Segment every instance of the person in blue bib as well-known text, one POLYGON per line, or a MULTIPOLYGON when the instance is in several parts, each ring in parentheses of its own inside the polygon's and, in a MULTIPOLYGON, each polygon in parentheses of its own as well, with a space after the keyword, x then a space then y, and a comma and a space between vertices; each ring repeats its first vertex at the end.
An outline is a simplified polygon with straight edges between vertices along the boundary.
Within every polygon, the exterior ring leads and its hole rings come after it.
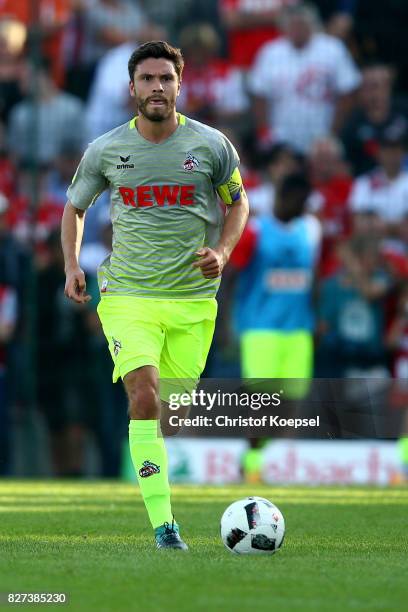
MULTIPOLYGON (((318 257, 321 238, 321 228, 318 219, 305 211, 311 187, 307 178, 302 172, 286 176, 279 187, 274 207, 270 214, 250 221, 232 255, 231 266, 238 272, 234 319, 240 342, 241 370, 243 379, 291 379, 285 386, 285 394, 288 399, 301 399, 307 392, 313 368, 313 348, 314 310, 312 296, 315 269, 318 257)), ((260 471, 260 454, 254 450, 244 458, 244 472, 250 480, 258 479, 260 471)))

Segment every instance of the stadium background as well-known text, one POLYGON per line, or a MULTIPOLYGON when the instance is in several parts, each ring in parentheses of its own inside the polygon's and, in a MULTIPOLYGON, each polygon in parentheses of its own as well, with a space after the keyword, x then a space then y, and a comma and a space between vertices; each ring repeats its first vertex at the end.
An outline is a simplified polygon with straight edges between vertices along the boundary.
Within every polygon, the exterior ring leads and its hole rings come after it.
MULTIPOLYGON (((68 185, 87 142, 133 116, 127 89, 127 60, 132 49, 142 41, 162 37, 181 47, 187 63, 179 111, 222 129, 235 142, 242 160, 242 171, 254 217, 272 208, 275 188, 286 174, 299 167, 307 171, 314 186, 309 209, 320 218, 324 235, 316 295, 316 377, 370 376, 385 381, 380 390, 381 407, 395 417, 403 434, 406 397, 389 377, 407 378, 408 321, 406 317, 408 266, 408 166, 405 151, 408 121, 407 86, 408 42, 401 24, 408 18, 408 8, 403 0, 348 0, 314 2, 321 19, 319 30, 336 39, 344 59, 331 74, 321 76, 312 57, 301 90, 283 101, 292 112, 286 115, 287 126, 263 120, 259 112, 259 97, 269 100, 277 93, 263 78, 258 55, 271 40, 280 41, 287 6, 297 4, 296 0, 172 0, 22 0, 17 3, 0 0, 0 474, 5 476, 130 477, 124 449, 127 435, 126 402, 120 385, 111 385, 111 364, 96 314, 96 267, 110 249, 109 198, 103 195, 88 215, 81 260, 94 300, 84 308, 71 304, 63 296, 64 277, 58 230, 68 185), (346 272, 352 278, 358 307, 342 325, 343 333, 328 342, 322 314, 329 308, 331 280, 346 272), (388 182, 377 169, 384 142, 402 157, 398 180, 388 182), (304 121, 309 133, 302 142, 283 140, 278 130, 300 133, 304 121), (374 300, 366 289, 379 276, 385 289, 374 300), (315 104, 316 125, 304 112, 302 96, 307 97, 309 110, 315 104)), ((270 481, 345 482, 353 481, 386 483, 393 479, 399 462, 394 442, 340 442, 286 443, 282 441, 269 447, 268 472, 270 481), (352 474, 329 475, 339 453, 337 444, 347 444, 352 474), (309 467, 311 456, 323 472, 320 476, 309 467), (288 468, 277 473, 280 460, 288 468)), ((197 442, 196 447, 172 440, 173 478, 190 481, 230 482, 239 479, 239 457, 245 442, 197 442)), ((230 292, 222 287, 219 295, 221 315, 205 375, 218 378, 239 376, 238 339, 232 324, 230 292)), ((344 319, 347 303, 339 282, 336 298, 344 307, 337 316, 344 319)), ((297 71, 288 58, 282 73, 297 71)))

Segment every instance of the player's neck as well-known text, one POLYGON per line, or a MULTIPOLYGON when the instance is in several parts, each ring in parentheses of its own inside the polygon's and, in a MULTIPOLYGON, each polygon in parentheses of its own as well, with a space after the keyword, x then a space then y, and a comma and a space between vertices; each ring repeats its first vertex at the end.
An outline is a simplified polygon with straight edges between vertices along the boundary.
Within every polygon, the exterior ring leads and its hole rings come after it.
POLYGON ((157 144, 164 141, 170 137, 178 127, 178 117, 175 111, 169 118, 168 118, 163 121, 157 122, 151 121, 141 114, 137 117, 136 127, 138 131, 145 139, 157 144))

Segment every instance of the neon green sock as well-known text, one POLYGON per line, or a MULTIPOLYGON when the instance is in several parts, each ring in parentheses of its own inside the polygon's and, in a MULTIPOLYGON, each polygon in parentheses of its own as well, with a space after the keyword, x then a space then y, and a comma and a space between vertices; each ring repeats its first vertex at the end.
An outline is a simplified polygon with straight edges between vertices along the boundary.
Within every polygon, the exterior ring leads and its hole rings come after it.
POLYGON ((404 436, 399 439, 398 444, 399 448, 399 452, 401 460, 404 465, 408 465, 408 436, 404 436))
POLYGON ((262 450, 258 448, 253 448, 247 450, 244 455, 242 466, 243 464, 244 473, 248 475, 257 473, 261 471, 263 461, 262 450))
POLYGON ((135 469, 143 499, 153 528, 159 527, 166 522, 171 523, 173 518, 170 500, 170 489, 168 479, 168 467, 167 454, 163 438, 159 435, 160 427, 158 420, 131 420, 129 424, 129 446, 133 464, 135 469))

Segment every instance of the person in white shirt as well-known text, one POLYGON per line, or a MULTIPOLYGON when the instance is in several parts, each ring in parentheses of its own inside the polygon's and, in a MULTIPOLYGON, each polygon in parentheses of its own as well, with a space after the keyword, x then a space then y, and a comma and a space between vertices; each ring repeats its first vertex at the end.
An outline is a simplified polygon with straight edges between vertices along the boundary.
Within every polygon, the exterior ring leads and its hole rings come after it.
POLYGON ((381 225, 381 229, 389 235, 393 235, 399 224, 408 214, 408 171, 404 169, 404 162, 408 138, 408 133, 406 127, 391 125, 383 134, 379 143, 378 161, 379 165, 372 171, 357 178, 354 183, 349 199, 350 210, 354 215, 354 225, 358 231, 363 231, 373 217, 381 225))
POLYGON ((89 143, 104 133, 125 122, 133 116, 134 112, 128 86, 129 82, 127 70, 128 59, 135 48, 145 40, 154 39, 165 39, 165 31, 154 25, 144 25, 143 29, 136 32, 130 40, 114 47, 104 54, 98 63, 90 90, 86 110, 86 139, 89 143), (108 107, 110 112, 105 112, 108 107))
POLYGON ((354 93, 360 82, 360 75, 347 49, 339 39, 318 31, 319 19, 314 8, 303 4, 287 9, 283 25, 287 36, 264 45, 259 52, 249 76, 249 89, 255 97, 254 104, 255 117, 260 144, 285 141, 303 153, 307 153, 315 140, 340 129, 354 102, 354 93))

